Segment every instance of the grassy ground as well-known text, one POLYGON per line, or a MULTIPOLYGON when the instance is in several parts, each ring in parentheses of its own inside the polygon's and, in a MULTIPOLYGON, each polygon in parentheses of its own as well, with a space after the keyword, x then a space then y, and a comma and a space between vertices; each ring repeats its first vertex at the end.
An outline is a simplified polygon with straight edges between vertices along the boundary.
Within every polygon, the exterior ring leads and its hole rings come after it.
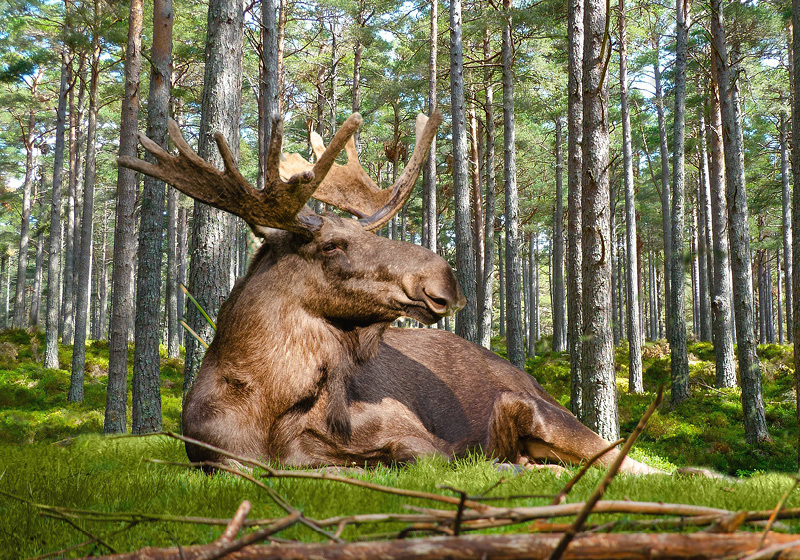
MULTIPOLYGON (((161 437, 112 439, 96 435, 102 428, 108 348, 95 342, 88 351, 89 374, 84 404, 65 403, 69 377, 67 370, 44 370, 37 363, 43 348, 42 338, 23 331, 0 332, 0 493, 0 559, 31 557, 74 545, 90 538, 65 521, 43 516, 34 503, 107 512, 137 512, 229 518, 243 498, 254 502, 251 518, 267 518, 282 515, 265 493, 248 482, 223 473, 212 477, 178 467, 154 464, 149 459, 186 461, 181 443, 161 437)), ((790 347, 770 346, 761 347, 769 425, 775 442, 752 448, 744 443, 738 392, 713 390, 713 350, 707 344, 691 344, 692 398, 678 407, 662 406, 635 449, 634 457, 665 469, 686 464, 709 466, 728 473, 750 475, 739 483, 673 476, 617 477, 606 498, 691 503, 734 510, 771 508, 794 481, 784 473, 795 472, 797 432, 791 383, 793 365, 790 347)), ((352 513, 405 512, 403 504, 432 505, 325 481, 276 480, 269 483, 295 507, 316 519, 352 513)), ((481 457, 471 457, 451 463, 428 459, 414 465, 378 468, 360 475, 372 481, 397 487, 433 491, 441 483, 480 494, 503 476, 481 457)), ((106 536, 127 526, 122 522, 103 523, 77 520, 73 523, 121 552, 150 545, 163 546, 204 543, 214 539, 222 528, 168 522, 142 523, 115 536, 106 536)), ((669 378, 669 357, 665 346, 654 345, 645 350, 646 395, 632 396, 625 393, 626 357, 624 347, 617 354, 622 432, 628 434, 651 400, 656 386, 669 378)), ((567 404, 569 375, 566 355, 543 353, 527 363, 530 371, 563 403, 567 404)), ((492 491, 494 495, 556 494, 568 477, 536 471, 509 478, 492 491)), ((176 429, 178 425, 181 381, 179 362, 162 359, 165 428, 176 429)), ((603 473, 594 470, 573 491, 568 501, 585 500, 603 473)), ((345 537, 400 529, 397 525, 378 524, 345 531, 345 537)), ((320 537, 301 527, 282 532, 281 537, 315 540, 320 537)), ((97 544, 76 549, 65 556, 106 553, 109 549, 97 544)), ((544 505, 550 501, 546 497, 510 501, 513 505, 544 505)), ((70 349, 61 349, 61 367, 69 366, 70 349)), ((790 498, 789 506, 800 507, 800 495, 790 498)), ((592 516, 591 522, 602 522, 605 516, 592 516)))

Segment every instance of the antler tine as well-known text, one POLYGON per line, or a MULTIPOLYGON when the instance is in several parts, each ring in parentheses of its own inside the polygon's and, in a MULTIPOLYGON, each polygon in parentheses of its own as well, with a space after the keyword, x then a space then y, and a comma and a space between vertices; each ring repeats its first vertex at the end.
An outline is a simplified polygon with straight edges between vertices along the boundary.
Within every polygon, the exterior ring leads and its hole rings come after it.
POLYGON ((361 125, 363 121, 360 113, 353 113, 342 125, 336 133, 330 143, 321 155, 319 155, 317 161, 313 167, 314 179, 301 187, 300 191, 307 201, 311 197, 323 181, 335 162, 336 158, 361 125))
MULTIPOLYGON (((168 125, 170 136, 180 155, 172 156, 152 140, 140 134, 139 139, 143 146, 156 157, 159 163, 153 164, 136 158, 126 157, 119 158, 119 164, 164 181, 196 200, 240 216, 254 229, 263 226, 282 229, 305 234, 319 226, 319 219, 300 210, 307 199, 299 200, 290 192, 293 186, 313 179, 314 173, 302 173, 287 184, 279 180, 267 183, 272 187, 261 191, 256 190, 239 172, 230 149, 221 133, 214 135, 226 170, 221 171, 195 153, 182 136, 176 122, 169 120, 168 125)), ((280 132, 272 138, 278 142, 277 156, 280 157, 280 132)))
POLYGON ((411 195, 414 185, 423 165, 442 118, 441 111, 435 111, 429 118, 421 114, 417 116, 416 131, 416 143, 412 156, 401 175, 393 187, 391 197, 384 206, 370 217, 360 219, 359 223, 366 229, 374 231, 386 224, 402 207, 411 195))

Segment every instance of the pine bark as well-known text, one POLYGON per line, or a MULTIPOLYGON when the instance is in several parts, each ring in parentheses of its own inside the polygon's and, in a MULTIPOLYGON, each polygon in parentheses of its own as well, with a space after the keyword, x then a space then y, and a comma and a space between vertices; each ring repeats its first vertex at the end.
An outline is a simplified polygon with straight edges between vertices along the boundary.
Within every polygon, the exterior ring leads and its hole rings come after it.
POLYGON ((698 183, 698 202, 699 228, 700 287, 701 293, 700 305, 701 321, 701 340, 713 341, 713 335, 711 305, 711 295, 713 291, 713 283, 714 275, 713 262, 711 213, 710 206, 710 189, 708 163, 705 134, 705 118, 701 108, 699 112, 700 132, 697 142, 700 148, 699 161, 700 176, 698 183))
POLYGON ((503 7, 506 12, 504 16, 502 38, 504 153, 505 219, 506 245, 505 249, 506 271, 506 319, 507 353, 509 361, 518 367, 523 368, 525 363, 524 332, 522 321, 522 310, 520 304, 520 287, 521 271, 519 225, 519 207, 516 168, 513 57, 513 49, 511 33, 511 16, 508 12, 512 4, 512 0, 503 0, 503 7))
POLYGON ((36 250, 34 280, 32 297, 30 309, 29 324, 35 327, 39 325, 43 274, 43 265, 44 243, 43 231, 39 229, 36 235, 36 250))
POLYGON ((14 313, 12 323, 13 328, 24 328, 28 319, 25 308, 25 289, 26 285, 30 221, 32 206, 32 191, 34 187, 34 174, 37 163, 37 159, 35 155, 34 136, 36 121, 36 112, 32 108, 28 115, 27 131, 23 140, 26 151, 26 169, 24 181, 22 187, 22 197, 21 220, 18 249, 17 270, 14 303, 14 313))
POLYGON ((619 431, 613 349, 613 336, 610 328, 611 310, 611 245, 613 241, 610 236, 609 159, 608 84, 604 77, 604 50, 608 4, 602 0, 586 0, 584 12, 583 119, 582 227, 583 259, 583 343, 582 352, 583 402, 585 424, 610 442, 617 439, 619 431))
POLYGON ((459 313, 456 326, 456 334, 472 342, 478 343, 477 320, 475 262, 470 213, 470 192, 467 169, 466 113, 465 107, 462 30, 462 11, 461 0, 452 0, 450 4, 450 74, 452 111, 453 161, 453 184, 455 212, 456 276, 467 304, 459 313))
MULTIPOLYGON (((438 222, 436 183, 436 138, 434 137, 431 144, 426 162, 423 168, 423 245, 433 252, 437 252, 438 232, 438 222)), ((430 115, 437 108, 437 69, 438 47, 438 0, 430 0, 430 36, 429 45, 430 49, 429 64, 429 86, 427 106, 430 115)))
POLYGON ((563 192, 562 120, 559 116, 555 121, 555 131, 556 189, 554 215, 553 242, 553 298, 552 302, 553 312, 553 340, 552 345, 553 351, 562 352, 566 350, 567 345, 564 273, 563 192))
MULTIPOLYGON (((791 74, 792 97, 791 101, 792 123, 800 123, 800 0, 792 0, 792 34, 790 56, 792 61, 791 74)), ((792 198, 792 229, 800 232, 800 142, 794 141, 792 145, 792 160, 794 164, 792 168, 793 181, 792 198)), ((793 274, 791 285, 793 305, 792 310, 792 321, 793 341, 800 335, 800 274, 793 274)), ((792 269, 800 272, 800 234, 792 237, 792 269)), ((800 368, 795 367, 795 392, 800 395, 800 368)), ((800 364, 800 344, 794 344, 794 364, 800 364)), ((796 402, 798 420, 800 420, 800 397, 796 402)), ((800 445, 798 445, 798 462, 800 465, 800 445)))
POLYGON ((180 338, 179 334, 183 327, 179 324, 178 305, 178 294, 180 290, 178 286, 177 253, 177 230, 179 191, 173 188, 167 188, 167 226, 166 247, 167 261, 166 270, 165 295, 167 327, 167 357, 176 358, 180 356, 180 338))
MULTIPOLYGON (((117 178, 112 280, 111 320, 109 338, 109 365, 108 384, 104 424, 104 433, 125 433, 127 428, 127 374, 129 330, 133 313, 133 270, 137 239, 135 233, 135 212, 138 184, 137 174, 127 167, 119 166, 117 178)), ((139 90, 141 66, 141 40, 143 24, 143 0, 130 0, 125 72, 125 93, 122 108, 119 155, 135 157, 137 153, 137 134, 139 107, 139 90)))
MULTIPOLYGON (((240 135, 243 23, 244 0, 210 0, 208 11, 208 27, 205 59, 206 59, 198 155, 222 169, 222 161, 213 142, 212 133, 220 132, 226 140, 232 152, 234 160, 238 160, 240 135)), ((229 294, 231 253, 230 238, 232 229, 230 218, 224 212, 196 202, 194 208, 191 260, 188 289, 212 319, 216 320, 220 302, 229 294)), ((184 396, 192 385, 204 353, 198 342, 192 337, 187 337, 184 379, 184 396)), ((208 342, 214 333, 198 310, 191 305, 187 312, 189 326, 208 342)))
MULTIPOLYGON (((659 135, 659 148, 661 164, 661 190, 662 222, 664 253, 664 260, 663 264, 664 270, 663 280, 664 288, 664 301, 671 301, 670 290, 671 280, 672 242, 671 194, 669 182, 670 171, 664 108, 662 78, 659 59, 660 41, 656 31, 653 40, 656 59, 654 65, 655 96, 659 135)), ((665 316, 665 325, 668 340, 670 336, 669 311, 665 316)))
POLYGON ((99 66, 101 50, 99 32, 99 2, 95 0, 94 16, 96 26, 93 32, 93 51, 90 72, 88 123, 86 137, 86 154, 80 239, 80 259, 78 263, 78 280, 76 285, 75 324, 71 378, 68 399, 73 402, 82 402, 84 396, 85 348, 91 284, 94 193, 96 174, 96 139, 98 106, 99 66))
POLYGON ((761 371, 757 355, 753 321, 755 316, 752 295, 752 274, 750 264, 750 239, 743 156, 743 143, 740 117, 737 110, 738 100, 737 88, 732 79, 728 58, 723 12, 721 0, 711 0, 711 26, 713 42, 713 57, 717 72, 722 122, 728 209, 732 275, 736 333, 744 415, 745 437, 748 443, 770 440, 766 425, 761 385, 761 371))
POLYGON ((671 354, 672 402, 678 404, 689 397, 689 378, 685 315, 684 270, 685 255, 683 234, 684 224, 685 171, 684 167, 685 149, 686 73, 688 50, 688 32, 690 23, 691 0, 676 0, 677 19, 676 24, 677 39, 674 88, 673 169, 671 217, 671 246, 669 312, 669 338, 671 354))
POLYGON ((636 222, 635 192, 631 138, 630 112, 628 98, 627 55, 627 37, 624 0, 619 0, 620 91, 623 135, 623 157, 625 192, 626 236, 627 325, 629 348, 629 393, 639 393, 644 392, 642 372, 642 359, 641 355, 642 335, 640 323, 639 291, 636 222))
MULTIPOLYGON (((485 72, 485 93, 486 97, 485 120, 486 139, 485 158, 485 208, 484 225, 483 276, 480 280, 483 284, 483 291, 482 313, 478 322, 480 345, 488 349, 491 347, 493 304, 495 234, 494 230, 495 222, 496 203, 495 148, 494 99, 494 85, 492 81, 491 71, 488 67, 485 72)), ((485 60, 489 59, 490 47, 490 36, 487 28, 484 38, 483 47, 485 60)))
POLYGON ((715 278, 711 304, 716 366, 716 387, 721 388, 736 386, 736 373, 734 361, 734 335, 732 319, 732 282, 729 256, 727 198, 725 191, 724 153, 718 92, 713 83, 708 96, 711 102, 710 117, 706 135, 710 149, 709 177, 711 198, 710 205, 712 219, 714 266, 715 278))
POLYGON ((583 78, 582 74, 583 48, 583 0, 569 0, 568 12, 568 138, 567 171, 568 193, 568 231, 567 266, 568 344, 570 359, 570 397, 571 409, 577 418, 584 422, 583 397, 582 392, 583 380, 581 371, 583 319, 582 308, 582 246, 581 242, 582 228, 582 167, 583 78))
MULTIPOLYGON (((783 251, 783 266, 784 272, 786 320, 787 330, 787 339, 790 343, 794 340, 792 331, 793 319, 793 296, 792 292, 793 278, 793 253, 792 248, 793 238, 790 181, 790 169, 787 126, 787 115, 781 111, 780 120, 781 171, 782 185, 782 229, 783 251)), ((780 270, 780 263, 778 269, 780 270)))
MULTIPOLYGON (((145 179, 140 212, 139 242, 137 260, 136 306, 134 331, 136 343, 134 348, 133 381, 132 431, 139 434, 161 431, 162 423, 161 410, 159 345, 161 341, 161 288, 162 240, 164 232, 165 183, 147 175, 145 179)), ((154 0, 153 11, 153 42, 151 54, 150 88, 148 98, 148 117, 147 136, 163 148, 167 149, 167 124, 170 102, 170 85, 172 70, 172 37, 173 17, 171 0, 154 0)), ((151 162, 156 163, 155 158, 148 153, 151 162)))
POLYGON ((68 96, 70 67, 68 48, 64 45, 61 52, 61 76, 57 109, 54 154, 54 166, 51 197, 50 226, 48 245, 48 261, 46 315, 44 368, 58 369, 58 332, 61 291, 61 275, 60 258, 62 250, 61 246, 63 183, 63 175, 65 146, 66 112, 68 96))

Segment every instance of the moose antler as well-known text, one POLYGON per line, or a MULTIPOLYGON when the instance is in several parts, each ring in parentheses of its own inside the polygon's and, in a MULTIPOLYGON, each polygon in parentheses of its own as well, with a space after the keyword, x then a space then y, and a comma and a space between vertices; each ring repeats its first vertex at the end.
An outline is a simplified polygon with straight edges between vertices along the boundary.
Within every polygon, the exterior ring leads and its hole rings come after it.
POLYGON ((361 167, 352 136, 361 124, 361 116, 356 113, 347 118, 326 149, 318 135, 311 137, 317 160, 313 165, 296 154, 289 154, 282 162, 281 149, 283 134, 283 119, 274 119, 267 157, 264 190, 257 190, 239 172, 230 149, 220 133, 214 134, 225 168, 222 172, 195 153, 182 136, 177 124, 171 119, 168 123, 169 134, 179 153, 174 157, 145 135, 139 134, 139 142, 156 158, 157 164, 124 155, 118 159, 119 164, 164 181, 192 198, 241 217, 256 231, 261 227, 277 228, 307 235, 321 227, 321 218, 305 205, 311 196, 349 212, 360 218, 361 225, 368 230, 378 229, 400 210, 410 195, 442 118, 438 110, 429 119, 422 114, 417 117, 417 142, 410 161, 392 189, 381 190, 361 167), (349 159, 345 166, 333 162, 344 147, 349 159))
POLYGON ((256 190, 239 172, 231 152, 220 132, 214 135, 224 163, 225 171, 220 171, 196 154, 185 141, 176 122, 168 121, 169 134, 180 155, 174 157, 142 133, 138 135, 140 143, 159 161, 155 164, 131 157, 123 156, 118 161, 122 165, 165 181, 190 197, 241 217, 252 227, 272 227, 305 234, 320 228, 321 218, 305 206, 331 168, 336 157, 361 124, 362 120, 359 114, 353 114, 344 123, 314 166, 290 177, 285 181, 280 178, 279 172, 283 132, 282 119, 275 118, 267 158, 267 170, 264 190, 256 190))
MULTIPOLYGON (((360 218, 360 222, 365 229, 374 230, 380 228, 398 212, 409 198, 442 118, 440 111, 436 111, 429 118, 422 114, 418 115, 416 123, 416 143, 412 156, 402 174, 392 188, 380 189, 365 171, 359 161, 354 140, 351 136, 344 147, 349 161, 344 165, 334 164, 314 194, 317 199, 346 211, 360 218)), ((312 168, 312 164, 296 153, 285 154, 280 164, 281 175, 285 177, 295 176, 312 168)), ((312 148, 319 162, 326 149, 321 138, 316 132, 312 132, 311 137, 312 148)))

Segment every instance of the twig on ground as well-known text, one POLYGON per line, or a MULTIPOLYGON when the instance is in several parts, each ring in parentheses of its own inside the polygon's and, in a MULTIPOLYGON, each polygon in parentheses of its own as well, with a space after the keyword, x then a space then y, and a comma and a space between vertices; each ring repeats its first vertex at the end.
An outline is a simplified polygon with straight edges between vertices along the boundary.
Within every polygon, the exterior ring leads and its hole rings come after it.
MULTIPOLYGON (((86 546, 97 543, 98 541, 95 537, 86 541, 58 550, 47 553, 34 557, 29 558, 26 560, 44 560, 56 556, 62 555, 67 552, 86 546)), ((105 536, 106 539, 131 529, 136 526, 139 522, 131 522, 124 527, 110 533, 105 536)))
POLYGON ((791 494, 800 484, 800 477, 796 476, 793 485, 782 495, 777 504, 772 515, 769 518, 761 540, 759 545, 759 549, 762 548, 773 523, 775 520, 782 507, 791 494))
POLYGON ((587 501, 571 527, 564 535, 550 555, 548 560, 558 560, 573 538, 581 529, 586 520, 616 474, 639 435, 641 434, 650 418, 661 403, 663 398, 664 384, 659 389, 656 398, 647 410, 628 439, 591 497, 587 501))
POLYGON ((552 500, 551 505, 557 505, 563 503, 568 494, 577 483, 586 473, 591 466, 604 455, 613 449, 618 445, 624 442, 625 438, 620 438, 590 458, 582 467, 579 471, 552 500))
MULTIPOLYGON (((234 454, 225 450, 185 436, 171 432, 158 433, 142 435, 136 437, 151 437, 155 435, 162 435, 201 447, 218 453, 229 458, 260 468, 266 472, 265 477, 284 478, 296 478, 322 480, 329 480, 366 488, 377 491, 408 497, 442 502, 458 506, 460 499, 454 497, 419 491, 400 489, 373 483, 359 479, 351 478, 317 471, 285 470, 278 470, 263 462, 234 454)), ((482 504, 468 500, 464 505, 469 508, 480 510, 489 507, 482 504)), ((118 436, 122 437, 132 437, 130 436, 118 436)))
MULTIPOLYGON (((795 540, 790 542, 777 544, 761 549, 761 548, 754 553, 740 557, 740 560, 765 560, 777 557, 775 554, 786 550, 800 547, 800 540, 795 540)), ((762 547, 761 543, 758 547, 762 547)))
MULTIPOLYGON (((240 530, 247 511, 240 515, 243 510, 241 506, 236 516, 217 542, 221 546, 217 546, 195 557, 194 560, 217 560, 251 545, 265 540, 270 536, 300 521, 301 515, 300 511, 295 511, 286 517, 267 527, 249 534, 237 540, 233 540, 240 530), (237 520, 237 516, 242 518, 237 520)), ((249 502, 246 509, 249 510, 249 502)))
POLYGON ((458 506, 457 513, 453 526, 453 534, 457 537, 460 533, 461 524, 464 511, 464 504, 467 499, 467 491, 459 490, 449 486, 445 485, 441 485, 437 487, 441 489, 446 489, 451 491, 460 495, 460 501, 458 506))
POLYGON ((71 520, 68 516, 55 512, 57 517, 70 525, 78 531, 82 533, 90 539, 97 543, 102 545, 107 548, 110 552, 115 554, 117 551, 103 539, 93 534, 87 530, 79 526, 71 520))
MULTIPOLYGON (((266 490, 272 499, 285 511, 290 514, 296 512, 295 508, 276 491, 243 471, 218 463, 211 461, 206 461, 190 463, 186 463, 174 462, 150 459, 149 462, 179 466, 190 467, 204 467, 206 466, 225 471, 245 479, 261 488, 266 490)), ((336 542, 343 542, 341 539, 337 538, 331 533, 319 527, 314 520, 305 517, 301 515, 299 519, 300 523, 336 542)))

